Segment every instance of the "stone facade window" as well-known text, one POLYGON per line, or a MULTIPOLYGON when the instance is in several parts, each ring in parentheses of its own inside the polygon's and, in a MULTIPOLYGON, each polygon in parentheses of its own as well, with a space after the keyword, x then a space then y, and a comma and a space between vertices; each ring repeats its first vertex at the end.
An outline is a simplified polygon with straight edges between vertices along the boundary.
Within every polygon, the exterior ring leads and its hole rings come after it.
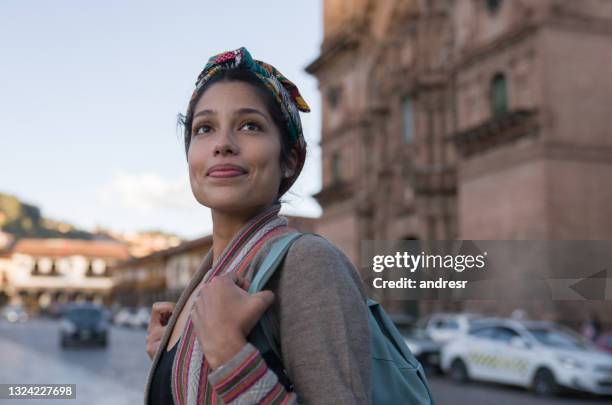
POLYGON ((502 1, 503 0, 485 0, 486 2, 486 6, 488 11, 493 14, 497 12, 500 8, 502 1))
POLYGON ((508 109, 508 89, 507 82, 505 74, 501 73, 495 74, 491 81, 490 96, 490 102, 492 114, 493 117, 496 117, 505 113, 508 109))
POLYGON ((339 105, 342 94, 342 88, 339 86, 333 86, 328 89, 327 94, 327 101, 331 109, 334 109, 339 105))
POLYGON ((340 181, 341 179, 341 159, 340 154, 338 151, 334 151, 332 155, 331 161, 332 183, 336 183, 340 181))
POLYGON ((402 118, 403 134, 403 138, 405 143, 412 143, 414 135, 414 112, 413 101, 411 97, 407 96, 402 99, 402 118))

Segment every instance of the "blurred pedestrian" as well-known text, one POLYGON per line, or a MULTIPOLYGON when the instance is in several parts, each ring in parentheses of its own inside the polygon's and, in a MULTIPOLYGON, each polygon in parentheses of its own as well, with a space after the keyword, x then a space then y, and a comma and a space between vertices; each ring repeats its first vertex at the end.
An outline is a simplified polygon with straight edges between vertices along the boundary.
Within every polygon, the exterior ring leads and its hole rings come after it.
POLYGON ((581 330, 582 335, 591 341, 595 341, 600 335, 602 331, 601 321, 600 320, 597 313, 593 310, 589 315, 587 319, 583 324, 581 330))

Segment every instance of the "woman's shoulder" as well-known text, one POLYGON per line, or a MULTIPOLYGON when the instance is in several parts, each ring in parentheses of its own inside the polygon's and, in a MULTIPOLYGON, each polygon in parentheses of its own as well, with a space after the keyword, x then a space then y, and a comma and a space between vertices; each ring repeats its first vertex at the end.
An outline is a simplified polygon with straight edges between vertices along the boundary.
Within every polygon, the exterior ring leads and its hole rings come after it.
POLYGON ((327 286, 331 284, 353 284, 364 294, 363 284, 356 268, 342 250, 326 238, 316 233, 304 233, 294 241, 287 252, 283 270, 283 278, 298 280, 302 283, 307 283, 313 286, 327 286))
POLYGON ((326 238, 319 234, 313 233, 302 233, 292 244, 288 251, 287 255, 296 259, 307 260, 319 257, 336 257, 348 260, 342 251, 335 245, 326 238))

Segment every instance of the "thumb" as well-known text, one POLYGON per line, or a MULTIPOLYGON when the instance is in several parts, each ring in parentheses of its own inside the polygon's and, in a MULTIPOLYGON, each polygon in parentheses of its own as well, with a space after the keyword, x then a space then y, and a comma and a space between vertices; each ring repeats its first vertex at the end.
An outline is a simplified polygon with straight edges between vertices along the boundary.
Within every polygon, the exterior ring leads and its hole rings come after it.
POLYGON ((268 307, 274 302, 275 296, 273 292, 269 290, 264 290, 251 295, 251 301, 258 314, 263 314, 268 307))

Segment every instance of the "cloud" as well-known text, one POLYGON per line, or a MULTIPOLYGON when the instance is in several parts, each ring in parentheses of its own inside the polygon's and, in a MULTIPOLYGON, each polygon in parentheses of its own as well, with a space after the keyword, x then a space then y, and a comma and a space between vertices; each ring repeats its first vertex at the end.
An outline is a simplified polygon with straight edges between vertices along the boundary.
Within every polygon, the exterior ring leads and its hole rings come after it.
POLYGON ((156 173, 148 173, 132 174, 121 171, 115 171, 110 182, 97 189, 97 195, 101 203, 105 205, 120 205, 125 208, 134 209, 141 211, 152 212, 160 210, 183 211, 197 208, 199 206, 193 195, 187 178, 169 179, 163 177, 156 173))
MULTIPOLYGON (((209 209, 199 204, 192 193, 188 177, 167 178, 153 172, 131 173, 121 170, 115 170, 110 181, 95 190, 96 204, 88 206, 95 210, 95 215, 91 214, 85 215, 86 218, 104 218, 102 225, 122 230, 145 229, 151 228, 168 230, 184 236, 195 237, 208 233, 212 230, 212 223, 209 209)), ((308 182, 304 182, 301 175, 297 183, 283 198, 284 202, 280 215, 290 215, 312 217, 320 217, 321 209, 314 199, 304 189, 308 188, 308 182)))

